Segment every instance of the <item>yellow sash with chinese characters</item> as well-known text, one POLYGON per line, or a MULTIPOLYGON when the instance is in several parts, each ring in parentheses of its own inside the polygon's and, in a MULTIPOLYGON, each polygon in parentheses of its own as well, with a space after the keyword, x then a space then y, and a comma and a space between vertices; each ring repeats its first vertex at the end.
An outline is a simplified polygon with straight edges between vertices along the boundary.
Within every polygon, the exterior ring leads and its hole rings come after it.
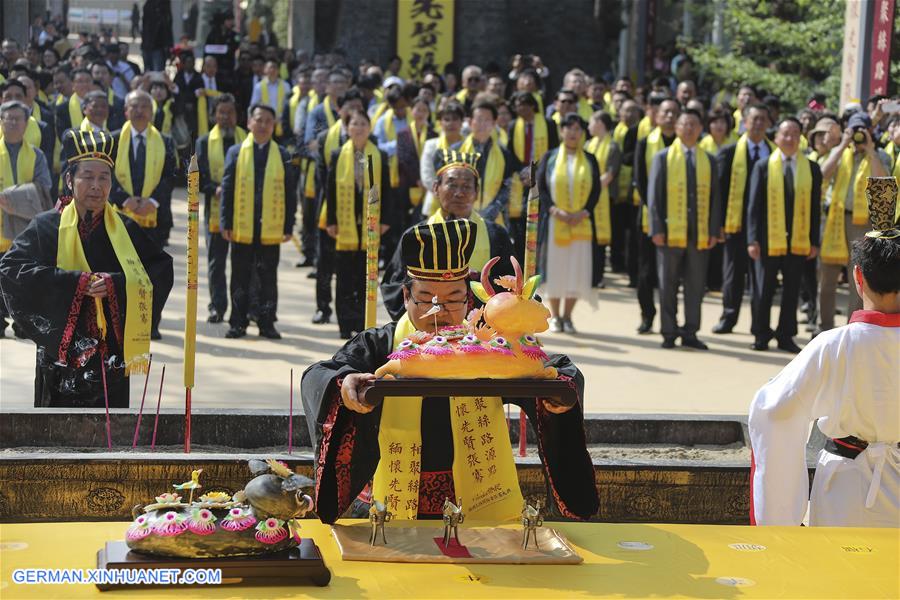
MULTIPOLYGON (((342 129, 342 122, 336 122, 329 127, 325 140, 324 157, 326 168, 331 168, 331 159, 333 152, 340 147, 340 137, 342 129)), ((327 203, 323 201, 320 209, 318 226, 320 230, 325 230, 327 226, 327 203)))
MULTIPOLYGON (((162 136, 152 124, 148 124, 146 131, 146 150, 144 176, 142 188, 139 192, 133 189, 133 185, 130 166, 132 129, 130 121, 126 121, 120 132, 114 172, 117 180, 122 188, 130 197, 137 195, 143 198, 148 198, 160 182, 166 155, 165 145, 162 136)), ((157 226, 157 208, 154 207, 152 211, 146 215, 138 215, 127 209, 119 209, 125 214, 131 218, 142 227, 152 228, 157 226)))
MULTIPOLYGON (((452 472, 456 497, 450 501, 461 501, 467 517, 473 520, 510 521, 520 518, 523 503, 501 400, 497 397, 450 397, 450 415, 454 453, 452 472)), ((395 519, 407 520, 416 519, 418 511, 422 440, 421 421, 422 397, 387 397, 383 402, 378 437, 380 458, 373 480, 373 498, 386 502, 395 519)), ((405 314, 398 322, 393 339, 393 349, 416 329, 405 314)))
POLYGON ((261 99, 262 103, 273 107, 276 114, 276 120, 275 135, 280 138, 283 134, 283 128, 281 122, 282 115, 284 108, 285 91, 284 90, 284 83, 280 78, 278 81, 278 88, 276 98, 276 102, 274 107, 270 101, 269 90, 269 81, 265 77, 260 84, 261 90, 261 99))
MULTIPOLYGON (((749 139, 746 133, 738 138, 732 163, 730 177, 729 188, 726 206, 726 213, 724 229, 725 233, 739 233, 742 228, 744 208, 744 198, 748 169, 749 147, 749 139)), ((766 139, 765 143, 769 146, 771 152, 772 147, 766 139)))
MULTIPOLYGON (((486 167, 479 186, 479 196, 475 205, 475 210, 482 210, 490 204, 500 191, 503 181, 505 170, 505 159, 502 152, 498 146, 499 142, 492 132, 491 145, 486 162, 486 167)), ((474 137, 470 134, 461 145, 460 152, 475 153, 474 137)))
MULTIPOLYGON (((26 140, 22 143, 17 157, 16 178, 13 177, 11 159, 6 144, 0 135, 0 192, 14 185, 27 183, 33 181, 36 156, 35 148, 26 140)), ((3 211, 0 209, 0 252, 5 252, 12 246, 12 241, 3 237, 3 211)))
MULTIPOLYGON (((224 145, 224 139, 220 129, 217 124, 209 133, 207 151, 210 179, 216 183, 221 183, 224 172, 224 162, 226 149, 224 145)), ((213 194, 210 200, 210 213, 208 217, 208 225, 210 233, 220 233, 220 214, 221 198, 213 194)), ((247 138, 247 131, 237 126, 234 132, 234 138, 236 145, 241 143, 247 138)))
MULTIPOLYGON (((146 373, 148 365, 153 298, 153 286, 134 247, 125 225, 109 203, 105 203, 104 214, 104 226, 114 252, 126 279, 125 318, 122 347, 126 375, 146 373)), ((91 273, 92 269, 86 259, 78 229, 79 218, 75 204, 71 202, 63 210, 60 219, 56 265, 59 269, 91 273)), ((102 310, 98 310, 98 325, 104 317, 102 310)))
MULTIPOLYGON (((361 245, 355 208, 356 179, 355 172, 355 152, 352 140, 348 139, 341 148, 336 165, 336 193, 335 206, 338 229, 336 244, 336 250, 343 251, 351 251, 364 250, 365 246, 361 245)), ((370 156, 373 163, 373 174, 375 179, 372 185, 376 186, 381 198, 382 186, 381 175, 382 171, 381 154, 377 146, 368 140, 365 149, 367 161, 370 156)), ((367 205, 367 197, 363 197, 364 212, 367 205)), ((365 222, 365 213, 362 217, 362 222, 365 222)))
MULTIPOLYGON (((260 239, 261 245, 277 245, 281 243, 284 235, 285 205, 284 186, 285 170, 279 147, 274 141, 270 139, 264 174, 260 239)), ((253 244, 255 216, 254 210, 255 179, 254 156, 254 138, 250 135, 241 143, 236 166, 233 215, 233 240, 238 243, 253 244)))
MULTIPOLYGON (((392 108, 384 114, 384 127, 385 135, 387 140, 397 142, 396 130, 393 122, 395 114, 392 108)), ((399 161, 397 155, 396 148, 393 156, 389 157, 389 164, 390 184, 393 189, 399 187, 399 161)))
MULTIPOLYGON (((410 131, 416 152, 417 157, 421 160, 421 155, 428 133, 428 126, 427 121, 423 126, 420 132, 414 119, 409 122, 410 131)), ((409 195, 412 206, 419 206, 424 196, 424 189, 420 186, 414 186, 409 189, 409 195)))
POLYGON ((75 93, 72 93, 68 100, 68 110, 70 118, 70 124, 73 128, 77 126, 76 124, 81 122, 84 117, 81 106, 81 101, 75 93))
MULTIPOLYGON (((653 157, 659 152, 666 148, 665 141, 660 128, 656 127, 646 137, 645 157, 646 173, 649 180, 649 178, 653 157)), ((642 232, 649 235, 649 212, 647 202, 642 205, 642 232)))
MULTIPOLYGON (((547 126, 547 120, 536 114, 532 124, 532 161, 536 163, 540 161, 549 148, 549 142, 547 126)), ((510 149, 524 166, 530 166, 526 164, 525 145, 526 123, 523 118, 519 117, 514 122, 512 144, 510 149)), ((509 218, 518 218, 522 217, 524 191, 523 184, 518 175, 511 178, 509 209, 509 218)))
MULTIPOLYGON (((620 167, 617 185, 618 185, 618 194, 617 203, 627 202, 628 198, 628 192, 631 184, 633 173, 633 166, 622 163, 620 167)), ((620 121, 615 127, 612 133, 613 141, 615 141, 620 149, 620 151, 624 151, 624 142, 629 128, 624 121, 620 121)), ((640 202, 639 197, 635 194, 633 198, 636 207, 640 202)))
MULTIPOLYGON (((609 188, 601 184, 602 190, 597 205, 594 210, 595 236, 597 245, 605 245, 610 243, 611 237, 611 212, 609 192, 609 188)), ((589 142, 586 149, 595 156, 598 162, 601 177, 606 171, 610 145, 612 138, 609 134, 602 139, 592 138, 589 142)))
MULTIPOLYGON (((771 154, 768 160, 767 187, 767 256, 783 256, 788 253, 784 186, 783 163, 780 150, 771 154)), ((791 234, 790 254, 807 257, 810 251, 810 223, 812 179, 809 161, 798 152, 797 167, 794 173, 794 202, 791 234)))
MULTIPOLYGON (((560 145, 559 150, 555 158, 554 172, 554 188, 553 201, 556 206, 569 213, 576 213, 582 210, 587 203, 593 183, 592 171, 583 150, 576 150, 575 157, 573 192, 570 193, 569 178, 567 164, 567 150, 564 145, 560 145)), ((552 222, 554 229, 554 241, 557 246, 566 247, 573 241, 591 241, 593 234, 589 217, 582 219, 577 225, 573 226, 553 217, 552 222)))
MULTIPOLYGON (((845 230, 845 200, 853 171, 854 151, 851 147, 843 151, 836 176, 833 184, 831 204, 829 208, 823 234, 822 261, 828 264, 846 264, 849 259, 849 253, 845 230)), ((868 222, 868 209, 865 191, 867 178, 871 173, 868 157, 864 156, 858 165, 853 185, 852 223, 859 226, 868 222)))
MULTIPOLYGON (((685 248, 688 241, 688 229, 687 216, 688 212, 687 167, 684 147, 678 138, 669 147, 666 157, 667 176, 666 187, 667 194, 666 217, 667 226, 666 245, 670 247, 685 248)), ((695 155, 697 206, 696 216, 697 220, 697 239, 696 246, 699 251, 708 248, 709 236, 708 226, 710 210, 711 168, 708 156, 705 151, 695 148, 695 155)))

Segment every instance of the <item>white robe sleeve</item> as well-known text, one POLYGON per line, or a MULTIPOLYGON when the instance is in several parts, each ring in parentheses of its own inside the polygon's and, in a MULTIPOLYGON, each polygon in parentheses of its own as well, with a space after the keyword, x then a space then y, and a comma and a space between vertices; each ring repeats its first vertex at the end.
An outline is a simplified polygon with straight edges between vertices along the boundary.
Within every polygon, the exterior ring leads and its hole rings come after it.
POLYGON ((777 375, 757 392, 751 405, 749 419, 749 430, 752 450, 751 505, 751 517, 755 525, 800 525, 805 514, 809 497, 809 482, 805 452, 810 422, 816 417, 815 408, 820 390, 828 386, 830 363, 826 345, 814 340, 777 375))

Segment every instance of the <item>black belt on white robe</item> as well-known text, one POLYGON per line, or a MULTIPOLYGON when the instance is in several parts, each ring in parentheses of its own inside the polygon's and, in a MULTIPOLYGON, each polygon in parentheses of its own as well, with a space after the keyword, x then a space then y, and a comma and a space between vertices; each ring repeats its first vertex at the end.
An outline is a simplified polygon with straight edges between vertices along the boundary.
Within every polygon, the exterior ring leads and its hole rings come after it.
MULTIPOLYGON (((845 458, 854 459, 868 447, 869 443, 854 436, 849 436, 842 438, 831 438, 827 439, 824 448, 828 452, 845 458)), ((900 442, 897 446, 900 447, 900 442)))

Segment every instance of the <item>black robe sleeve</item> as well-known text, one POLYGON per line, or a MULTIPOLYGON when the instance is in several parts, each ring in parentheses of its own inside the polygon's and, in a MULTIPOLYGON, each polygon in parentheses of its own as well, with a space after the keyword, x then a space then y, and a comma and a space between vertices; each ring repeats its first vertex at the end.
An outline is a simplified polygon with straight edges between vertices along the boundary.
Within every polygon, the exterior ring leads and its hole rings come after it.
POLYGON ((387 361, 387 355, 391 352, 396 324, 390 323, 384 326, 363 331, 350 341, 329 360, 313 364, 304 373, 301 380, 301 396, 315 454, 315 505, 318 516, 324 523, 333 523, 342 515, 373 476, 380 457, 378 440, 381 406, 368 414, 356 413, 342 406, 340 399, 339 381, 350 373, 372 373, 387 361))

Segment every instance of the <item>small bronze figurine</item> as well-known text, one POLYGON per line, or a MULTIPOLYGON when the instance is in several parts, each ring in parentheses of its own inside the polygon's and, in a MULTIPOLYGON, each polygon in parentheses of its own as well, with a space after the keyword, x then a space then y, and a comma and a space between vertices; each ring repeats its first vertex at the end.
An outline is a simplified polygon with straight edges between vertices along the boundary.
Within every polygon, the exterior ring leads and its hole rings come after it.
POLYGON ((384 545, 387 545, 385 534, 385 523, 390 522, 393 515, 387 508, 387 497, 383 504, 375 499, 370 508, 370 513, 369 517, 371 525, 370 546, 374 546, 377 538, 377 534, 380 529, 384 545))
POLYGON ((536 529, 542 526, 543 522, 542 509, 540 502, 538 502, 536 507, 529 506, 526 501, 524 505, 522 513, 523 535, 523 541, 522 546, 523 550, 528 549, 529 538, 533 537, 536 549, 539 549, 536 529))
POLYGON ((457 506, 445 498, 443 509, 443 521, 444 525, 443 540, 444 547, 450 546, 451 531, 457 545, 461 546, 458 536, 458 525, 464 522, 464 514, 462 508, 462 503, 460 499, 457 500, 459 506, 457 506))

